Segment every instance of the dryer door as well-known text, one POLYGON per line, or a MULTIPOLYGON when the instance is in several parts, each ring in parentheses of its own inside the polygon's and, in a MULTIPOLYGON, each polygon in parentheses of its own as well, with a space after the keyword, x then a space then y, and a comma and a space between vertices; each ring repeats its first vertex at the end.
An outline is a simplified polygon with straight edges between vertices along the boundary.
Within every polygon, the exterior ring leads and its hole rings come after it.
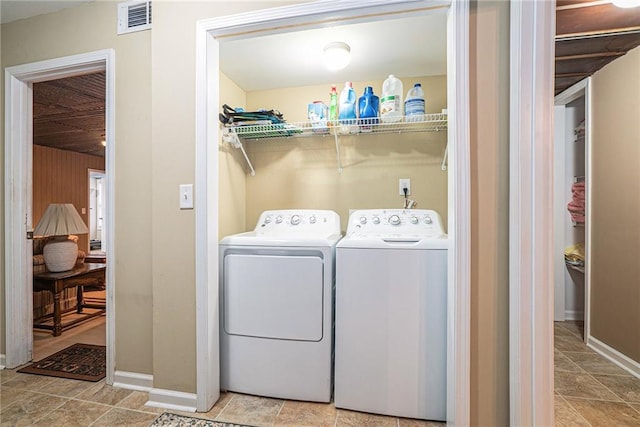
POLYGON ((224 320, 224 327, 227 334, 278 339, 309 341, 318 341, 322 340, 323 312, 323 259, 318 256, 281 256, 258 254, 227 254, 224 258, 223 300, 224 320))

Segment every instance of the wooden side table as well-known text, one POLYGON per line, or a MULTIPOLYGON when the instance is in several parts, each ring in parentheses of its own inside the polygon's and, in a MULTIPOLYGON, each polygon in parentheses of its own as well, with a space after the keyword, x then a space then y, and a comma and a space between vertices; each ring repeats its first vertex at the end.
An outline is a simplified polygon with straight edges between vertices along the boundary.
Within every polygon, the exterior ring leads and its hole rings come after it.
POLYGON ((33 273, 33 292, 48 291, 53 294, 54 304, 54 311, 52 315, 47 315, 53 317, 53 325, 39 324, 34 323, 34 328, 52 330, 53 336, 57 336, 61 335, 62 331, 72 327, 79 323, 102 314, 106 311, 106 305, 86 304, 83 298, 83 287, 90 285, 100 285, 105 283, 106 264, 91 263, 77 264, 73 269, 63 272, 53 273, 49 272, 33 273), (60 305, 60 301, 63 290, 72 287, 77 287, 77 304, 75 309, 78 314, 84 315, 62 324, 62 311, 60 305), (94 308, 99 310, 91 313, 83 313, 83 308, 94 308))

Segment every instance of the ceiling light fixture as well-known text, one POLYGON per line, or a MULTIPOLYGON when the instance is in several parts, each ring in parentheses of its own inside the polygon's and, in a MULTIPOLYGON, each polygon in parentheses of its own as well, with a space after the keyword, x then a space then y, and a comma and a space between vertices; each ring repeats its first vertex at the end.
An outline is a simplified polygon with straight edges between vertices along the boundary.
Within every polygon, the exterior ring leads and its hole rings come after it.
POLYGON ((612 3, 616 6, 622 8, 631 8, 640 6, 640 0, 612 0, 612 3))
POLYGON ((326 68, 331 71, 337 71, 346 67, 350 61, 350 46, 343 42, 333 42, 326 45, 323 50, 323 60, 326 68))

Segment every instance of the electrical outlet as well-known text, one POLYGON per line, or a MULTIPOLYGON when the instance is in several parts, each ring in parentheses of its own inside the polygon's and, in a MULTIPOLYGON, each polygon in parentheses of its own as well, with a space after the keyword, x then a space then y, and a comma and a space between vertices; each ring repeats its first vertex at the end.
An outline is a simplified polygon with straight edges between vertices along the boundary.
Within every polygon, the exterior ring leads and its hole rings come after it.
POLYGON ((404 190, 406 187, 407 191, 407 196, 412 194, 411 193, 411 185, 410 181, 412 181, 408 178, 404 179, 399 179, 399 194, 403 196, 405 195, 404 190))

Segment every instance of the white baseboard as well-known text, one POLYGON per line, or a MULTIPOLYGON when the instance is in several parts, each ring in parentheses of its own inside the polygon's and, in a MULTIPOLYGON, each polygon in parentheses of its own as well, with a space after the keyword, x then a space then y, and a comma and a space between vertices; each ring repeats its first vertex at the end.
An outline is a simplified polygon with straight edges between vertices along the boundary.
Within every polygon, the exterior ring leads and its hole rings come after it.
POLYGON ((153 387, 153 375, 122 371, 115 371, 113 386, 126 389, 149 392, 153 387))
POLYGON ((587 346, 591 348, 604 357, 622 368, 638 378, 640 378, 640 363, 635 361, 611 347, 595 338, 592 336, 587 337, 587 346))
POLYGON ((565 310, 565 320, 576 320, 583 321, 584 319, 584 313, 583 311, 571 310, 565 310))
POLYGON ((146 406, 163 408, 188 412, 196 412, 197 404, 197 395, 194 393, 188 393, 154 388, 149 391, 149 399, 145 404, 146 406))
POLYGON ((4 354, 0 354, 0 370, 1 370, 5 369, 6 365, 6 355, 4 354))

